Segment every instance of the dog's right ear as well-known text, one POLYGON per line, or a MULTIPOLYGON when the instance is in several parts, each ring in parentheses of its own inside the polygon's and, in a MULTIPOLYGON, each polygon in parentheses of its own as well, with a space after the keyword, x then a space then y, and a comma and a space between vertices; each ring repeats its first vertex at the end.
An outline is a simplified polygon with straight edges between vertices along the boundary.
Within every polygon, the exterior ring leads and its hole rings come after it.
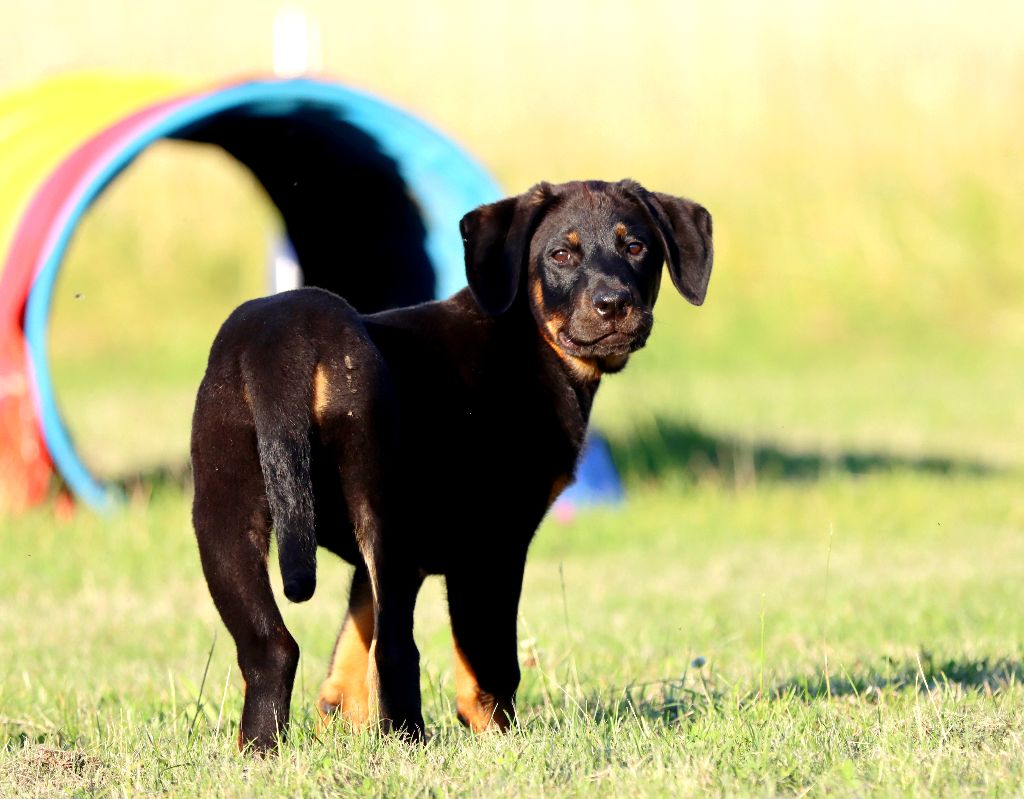
POLYGON ((522 195, 479 207, 465 215, 459 224, 464 244, 467 278, 471 292, 484 311, 495 316, 503 313, 512 305, 522 280, 532 235, 552 196, 549 185, 543 182, 522 195))

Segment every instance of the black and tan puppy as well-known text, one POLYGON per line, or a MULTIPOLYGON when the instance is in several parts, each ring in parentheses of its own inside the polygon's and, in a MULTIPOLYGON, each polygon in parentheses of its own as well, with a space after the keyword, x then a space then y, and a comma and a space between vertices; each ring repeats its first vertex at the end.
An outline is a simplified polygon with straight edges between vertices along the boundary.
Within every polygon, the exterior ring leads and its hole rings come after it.
MULTIPOLYGON (((193 425, 194 523, 205 575, 217 607, 235 642, 246 687, 239 745, 268 749, 286 726, 299 648, 282 621, 268 577, 269 534, 275 528, 285 595, 294 602, 307 600, 314 593, 318 545, 355 564, 348 610, 317 705, 325 716, 336 711, 358 725, 372 720, 418 738, 423 734, 417 649, 413 637, 413 606, 425 575, 445 575, 454 645, 458 717, 472 729, 505 728, 513 721, 520 673, 517 657, 517 610, 528 546, 547 509, 572 477, 601 375, 621 370, 650 334, 664 262, 677 289, 694 305, 703 302, 712 264, 711 217, 702 206, 625 181, 540 184, 526 194, 480 207, 461 220, 469 287, 446 300, 362 317, 338 296, 316 289, 299 290, 245 303, 228 318, 212 346, 207 372, 198 393, 193 425)), ((354 231, 348 269, 373 269, 375 242, 361 239, 354 231)))

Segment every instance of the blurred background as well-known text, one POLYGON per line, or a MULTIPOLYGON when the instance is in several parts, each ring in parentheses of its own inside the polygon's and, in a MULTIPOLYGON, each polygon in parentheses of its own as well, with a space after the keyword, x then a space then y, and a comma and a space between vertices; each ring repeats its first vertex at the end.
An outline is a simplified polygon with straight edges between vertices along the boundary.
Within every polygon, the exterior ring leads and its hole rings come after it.
MULTIPOLYGON (((301 6, 318 25, 323 73, 395 103, 454 137, 488 167, 511 194, 542 180, 633 177, 653 189, 691 196, 710 208, 715 221, 716 261, 707 303, 696 310, 665 290, 652 342, 624 376, 606 380, 595 413, 628 483, 706 480, 745 483, 774 475, 907 464, 933 468, 1017 463, 1024 427, 1024 240, 1024 9, 1016 2, 714 2, 518 2, 510 5, 443 0, 432 3, 386 4, 307 2, 301 6)), ((151 148, 98 199, 73 241, 56 289, 50 354, 62 410, 85 460, 103 478, 185 462, 192 403, 212 336, 238 302, 265 292, 268 243, 281 224, 259 185, 233 160, 209 146, 164 142, 151 148)), ((69 70, 167 74, 197 86, 272 70, 272 23, 281 3, 262 0, 158 3, 5 0, 0 29, 0 90, 12 90, 69 70)))

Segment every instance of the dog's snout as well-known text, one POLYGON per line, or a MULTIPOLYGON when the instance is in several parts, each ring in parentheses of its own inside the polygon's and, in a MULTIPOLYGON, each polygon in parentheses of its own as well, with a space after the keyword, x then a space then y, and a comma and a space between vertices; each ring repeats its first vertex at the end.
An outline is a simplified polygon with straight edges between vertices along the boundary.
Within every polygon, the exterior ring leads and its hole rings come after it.
POLYGON ((633 306, 631 293, 624 290, 606 290, 595 292, 593 299, 593 305, 599 316, 610 319, 626 317, 633 306))

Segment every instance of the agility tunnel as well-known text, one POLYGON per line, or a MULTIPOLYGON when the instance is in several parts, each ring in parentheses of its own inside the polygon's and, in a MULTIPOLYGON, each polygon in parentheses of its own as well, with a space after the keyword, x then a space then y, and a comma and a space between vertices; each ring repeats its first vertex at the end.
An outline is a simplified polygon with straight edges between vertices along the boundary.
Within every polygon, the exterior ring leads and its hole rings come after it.
MULTIPOLYGON (((260 183, 279 212, 306 285, 323 287, 344 296, 363 313, 449 295, 466 284, 458 222, 466 210, 501 197, 499 187, 484 169, 449 139, 409 114, 374 97, 330 81, 312 78, 247 80, 194 91, 164 79, 85 75, 59 78, 0 98, 0 306, 0 497, 8 506, 25 507, 44 500, 57 473, 76 498, 99 510, 116 504, 120 491, 92 473, 76 449, 61 414, 47 358, 47 328, 54 288, 68 244, 93 200, 150 145, 163 138, 215 144, 247 168, 260 183), (346 269, 338 254, 344 233, 353 230, 376 242, 373 271, 346 269)), ((577 487, 585 503, 598 485, 577 487)))

